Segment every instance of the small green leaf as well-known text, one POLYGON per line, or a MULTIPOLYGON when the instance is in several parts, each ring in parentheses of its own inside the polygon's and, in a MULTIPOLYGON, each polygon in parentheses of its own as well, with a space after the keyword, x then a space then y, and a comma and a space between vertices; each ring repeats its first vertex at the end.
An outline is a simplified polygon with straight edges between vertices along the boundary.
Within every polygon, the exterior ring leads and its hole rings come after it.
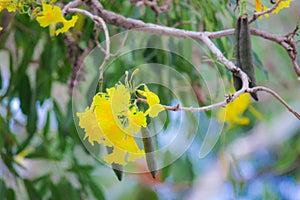
POLYGON ((91 190, 94 195, 95 198, 99 200, 105 200, 105 198, 104 193, 102 188, 92 180, 89 181, 89 186, 91 190))
POLYGON ((46 99, 50 97, 51 88, 52 80, 51 74, 46 70, 40 69, 38 69, 36 73, 36 85, 37 97, 36 97, 41 103, 41 105, 44 101, 46 99))
POLYGON ((41 197, 38 192, 34 187, 33 183, 29 180, 28 179, 24 179, 24 184, 27 191, 27 192, 29 199, 33 200, 37 200, 41 199, 41 197))
POLYGON ((10 200, 15 200, 16 198, 14 190, 12 188, 8 188, 7 193, 7 199, 10 200))
POLYGON ((258 67, 263 73, 266 79, 269 79, 268 72, 263 65, 263 64, 259 57, 255 51, 253 51, 253 57, 254 65, 258 67))
POLYGON ((45 125, 43 129, 43 134, 46 138, 49 132, 50 126, 50 111, 48 111, 47 114, 46 121, 45 125))
POLYGON ((21 107, 22 112, 26 115, 30 114, 29 113, 31 103, 32 93, 32 92, 29 79, 27 75, 25 73, 24 75, 20 75, 21 77, 19 81, 18 89, 21 107))
MULTIPOLYGON (((170 175, 171 169, 171 165, 169 165, 167 166, 163 168, 162 167, 161 173, 161 177, 162 181, 165 181, 167 177, 168 178, 170 175)), ((164 156, 164 164, 169 164, 172 158, 172 156, 170 152, 171 151, 167 151, 164 156)))

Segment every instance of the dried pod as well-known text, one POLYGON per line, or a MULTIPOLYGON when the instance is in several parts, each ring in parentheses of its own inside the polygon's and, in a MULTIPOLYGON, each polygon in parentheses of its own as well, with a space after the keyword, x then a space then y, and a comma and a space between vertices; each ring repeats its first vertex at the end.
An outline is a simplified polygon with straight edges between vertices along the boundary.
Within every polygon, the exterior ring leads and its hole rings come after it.
MULTIPOLYGON (((253 64, 252 55, 252 50, 250 32, 249 24, 248 20, 248 16, 247 14, 243 14, 238 18, 237 22, 236 31, 235 36, 236 34, 236 55, 237 59, 236 66, 240 68, 248 75, 249 79, 249 87, 251 88, 256 86, 256 82, 253 64)), ((236 90, 237 90, 241 89, 242 85, 242 81, 239 76, 233 75, 234 86, 236 90)), ((258 98, 256 93, 251 93, 251 96, 258 102, 258 98)))

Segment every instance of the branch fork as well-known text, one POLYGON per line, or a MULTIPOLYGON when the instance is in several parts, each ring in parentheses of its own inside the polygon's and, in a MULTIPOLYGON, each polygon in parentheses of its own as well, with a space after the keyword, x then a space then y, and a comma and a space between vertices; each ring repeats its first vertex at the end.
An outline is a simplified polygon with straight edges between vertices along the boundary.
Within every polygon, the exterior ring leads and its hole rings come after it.
MULTIPOLYGON (((72 13, 80 13, 85 15, 95 22, 99 27, 103 29, 106 37, 105 61, 108 61, 112 54, 110 52, 110 44, 109 35, 106 23, 127 29, 128 30, 137 28, 140 31, 148 32, 161 35, 176 37, 186 38, 188 37, 203 42, 216 57, 217 61, 223 64, 227 69, 236 74, 241 78, 243 84, 241 89, 233 94, 226 95, 224 101, 207 106, 195 108, 189 107, 180 107, 179 105, 173 106, 163 106, 168 110, 179 111, 177 110, 196 112, 201 112, 211 110, 216 108, 225 107, 229 103, 233 101, 242 94, 259 91, 263 91, 269 93, 282 103, 286 108, 300 120, 300 114, 293 109, 276 93, 272 90, 268 88, 260 86, 249 88, 249 79, 245 72, 236 67, 234 63, 228 60, 212 41, 211 39, 218 38, 226 36, 230 36, 234 34, 234 29, 231 29, 214 32, 200 32, 190 31, 159 25, 146 23, 142 21, 130 18, 126 18, 116 13, 105 10, 98 0, 74 0, 65 6, 63 10, 63 14, 72 13), (89 10, 93 11, 93 14, 86 10, 75 8, 85 3, 89 10)), ((273 41, 285 48, 292 61, 293 67, 300 80, 300 69, 296 59, 297 59, 297 54, 296 43, 298 42, 293 40, 298 30, 298 25, 293 32, 283 36, 279 36, 255 29, 251 29, 251 34, 273 41)), ((271 13, 279 4, 282 0, 278 0, 276 4, 267 10, 259 13, 254 13, 253 18, 249 21, 252 22, 257 18, 267 13, 271 13)), ((104 49, 99 47, 100 50, 104 51, 104 49)), ((149 2, 144 0, 143 2, 149 2)))

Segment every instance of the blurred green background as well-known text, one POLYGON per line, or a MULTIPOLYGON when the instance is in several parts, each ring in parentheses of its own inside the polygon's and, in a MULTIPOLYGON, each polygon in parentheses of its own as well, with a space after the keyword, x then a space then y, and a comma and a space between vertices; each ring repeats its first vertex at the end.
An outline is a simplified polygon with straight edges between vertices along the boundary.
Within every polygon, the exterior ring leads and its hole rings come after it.
MULTIPOLYGON (((68 33, 50 38, 48 29, 40 27, 37 22, 25 15, 9 14, 3 10, 0 14, 1 25, 9 21, 8 29, 0 34, 0 154, 0 199, 153 199, 300 199, 300 136, 300 122, 274 98, 264 93, 259 93, 260 101, 251 103, 262 115, 263 119, 258 119, 248 109, 244 115, 250 118, 251 122, 248 126, 235 125, 231 130, 225 126, 214 148, 204 158, 199 158, 199 151, 207 130, 209 120, 215 121, 218 110, 200 114, 199 121, 192 121, 194 127, 199 124, 193 143, 183 155, 170 165, 160 170, 157 178, 153 180, 150 174, 137 174, 127 173, 120 183, 117 179, 112 170, 97 159, 86 149, 76 128, 73 117, 72 97, 70 93, 72 72, 77 66, 78 59, 84 50, 95 46, 94 39, 93 23, 90 19, 82 17, 80 23, 68 33)), ((232 89, 230 73, 216 61, 213 55, 203 46, 199 54, 191 42, 181 42, 177 39, 172 44, 174 49, 178 49, 193 61, 198 62, 198 66, 193 66, 182 59, 162 50, 142 49, 129 56, 114 61, 104 75, 104 87, 112 87, 120 78, 124 72, 145 62, 159 63, 172 67, 186 78, 199 96, 196 103, 201 106, 222 100, 224 92, 232 89), (216 90, 208 92, 208 87, 216 90), (225 91, 217 90, 224 86, 225 91)), ((100 1, 105 9, 149 23, 157 23, 182 29, 197 31, 217 31, 234 27, 238 11, 234 11, 234 1, 230 7, 228 1, 173 0, 169 11, 161 14, 155 20, 155 14, 149 7, 136 7, 127 0, 100 1), (177 22, 188 22, 177 26, 177 22)), ((252 35, 256 75, 258 84, 270 87, 278 93, 299 112, 300 108, 300 88, 289 57, 283 48, 274 43, 252 35)), ((282 35, 291 32, 299 21, 300 1, 293 1, 290 8, 282 10, 278 15, 274 15, 255 21, 251 26, 268 32, 282 35)), ((212 40, 226 57, 233 60, 234 40, 233 36, 212 40)), ((171 105, 177 100, 167 91, 162 88, 153 86, 153 90, 160 96, 162 104, 171 105)), ((172 132, 168 131, 176 122, 172 122, 172 114, 168 114, 165 120, 164 138, 172 137, 172 132)), ((77 80, 78 85, 90 81, 89 70, 83 70, 77 80)), ((124 29, 108 25, 111 36, 123 32, 124 29)), ((247 1, 250 14, 254 9, 254 1, 247 1)), ((271 6, 270 1, 261 1, 267 6, 271 6)), ((104 34, 100 34, 99 41, 105 40, 104 34)), ((159 148, 162 143, 158 141, 155 147, 159 148)), ((152 43, 154 38, 148 38, 148 42, 152 43)), ((159 36, 154 41, 160 44, 159 36)), ((120 46, 111 46, 115 51, 120 46)), ((169 151, 171 158, 174 152, 169 151)), ((217 122, 211 126, 218 126, 217 122)))

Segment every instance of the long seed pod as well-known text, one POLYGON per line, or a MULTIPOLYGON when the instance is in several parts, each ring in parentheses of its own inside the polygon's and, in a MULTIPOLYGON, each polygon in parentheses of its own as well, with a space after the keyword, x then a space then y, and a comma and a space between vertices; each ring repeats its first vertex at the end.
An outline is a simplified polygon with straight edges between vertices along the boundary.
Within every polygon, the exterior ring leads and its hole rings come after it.
MULTIPOLYGON (((248 15, 244 13, 241 17, 241 24, 239 46, 240 60, 242 69, 248 76, 250 80, 249 79, 249 84, 250 88, 255 87, 256 85, 256 80, 254 72, 253 62, 252 55, 252 50, 250 32, 248 20, 248 15)), ((251 96, 257 101, 258 101, 258 97, 257 97, 256 93, 251 93, 251 96)))
MULTIPOLYGON (((240 46, 239 41, 241 25, 241 18, 238 18, 236 23, 235 36, 235 55, 234 55, 236 58, 236 66, 239 68, 241 68, 240 58, 239 47, 240 46)), ((242 88, 242 81, 240 77, 234 74, 233 75, 233 80, 234 86, 237 92, 239 90, 242 88)))
POLYGON ((156 162, 154 156, 154 147, 151 136, 150 135, 148 128, 141 127, 141 132, 143 139, 142 138, 143 142, 144 148, 146 155, 146 159, 148 167, 149 170, 153 178, 155 179, 157 171, 156 172, 157 165, 156 167, 156 162))
MULTIPOLYGON (((252 50, 250 32, 248 20, 248 15, 245 13, 239 17, 237 21, 236 32, 236 54, 237 60, 236 64, 238 68, 239 67, 246 73, 249 78, 249 87, 251 88, 256 86, 256 81, 254 71, 252 56, 252 50)), ((241 89, 242 85, 242 81, 239 76, 233 75, 234 86, 236 90, 237 90, 241 89)), ((251 96, 258 102, 258 98, 256 93, 251 93, 251 96)))
MULTIPOLYGON (((111 165, 113 170, 119 181, 122 181, 123 175, 123 166, 119 164, 113 163, 111 165)), ((106 147, 108 154, 112 153, 113 151, 113 147, 106 147)))

